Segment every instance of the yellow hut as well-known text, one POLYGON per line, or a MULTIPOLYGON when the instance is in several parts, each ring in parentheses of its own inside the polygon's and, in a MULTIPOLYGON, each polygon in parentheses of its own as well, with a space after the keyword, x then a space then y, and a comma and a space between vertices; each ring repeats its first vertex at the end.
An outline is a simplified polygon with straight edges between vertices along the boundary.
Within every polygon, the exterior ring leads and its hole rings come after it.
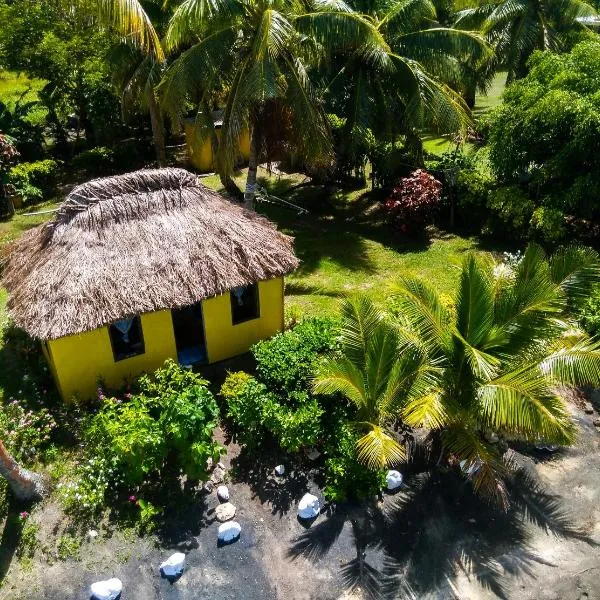
POLYGON ((51 222, 28 231, 15 243, 5 263, 3 282, 9 293, 8 308, 15 324, 42 342, 43 349, 63 399, 92 396, 100 380, 115 388, 142 372, 156 369, 169 357, 187 365, 212 363, 246 352, 252 344, 279 331, 283 325, 283 276, 298 267, 291 238, 278 232, 270 221, 226 200, 198 182, 197 177, 182 169, 143 170, 125 175, 95 180, 73 189, 51 222))

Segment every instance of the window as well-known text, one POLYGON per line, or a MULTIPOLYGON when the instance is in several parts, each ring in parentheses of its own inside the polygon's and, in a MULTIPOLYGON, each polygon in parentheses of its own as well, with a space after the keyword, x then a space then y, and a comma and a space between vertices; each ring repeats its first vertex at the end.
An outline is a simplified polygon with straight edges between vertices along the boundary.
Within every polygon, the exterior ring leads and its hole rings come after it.
POLYGON ((233 325, 256 319, 260 317, 258 287, 257 283, 249 286, 235 288, 231 290, 230 295, 231 301, 232 321, 233 325))
POLYGON ((137 316, 132 318, 117 321, 109 326, 109 333, 115 362, 131 357, 144 354, 145 350, 140 317, 137 316))

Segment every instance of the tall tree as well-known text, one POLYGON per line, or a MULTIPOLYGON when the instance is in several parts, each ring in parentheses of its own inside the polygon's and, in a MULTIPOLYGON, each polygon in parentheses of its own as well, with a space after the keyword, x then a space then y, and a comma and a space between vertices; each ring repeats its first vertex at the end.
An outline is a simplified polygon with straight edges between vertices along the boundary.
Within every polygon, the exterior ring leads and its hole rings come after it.
POLYGON ((328 128, 315 87, 309 76, 310 65, 324 59, 333 51, 365 45, 372 47, 386 47, 383 37, 371 23, 339 0, 219 0, 209 3, 202 0, 185 0, 174 14, 166 38, 166 46, 169 51, 185 50, 171 64, 160 87, 163 104, 175 120, 180 120, 192 98, 200 108, 198 118, 206 123, 204 129, 206 137, 213 126, 205 108, 219 91, 225 90, 225 107, 217 157, 217 169, 222 174, 231 174, 234 168, 240 135, 247 128, 251 133, 251 146, 248 172, 244 194, 246 207, 253 208, 256 185, 257 168, 261 158, 268 157, 267 130, 276 122, 281 124, 280 131, 291 136, 297 155, 316 161, 327 160, 331 150, 328 128))
POLYGON ((456 26, 460 28, 479 29, 495 48, 497 64, 508 71, 507 82, 523 77, 527 72, 527 61, 535 50, 559 50, 563 48, 566 34, 588 28, 582 18, 597 15, 593 7, 583 0, 495 0, 462 10, 457 15, 456 26))

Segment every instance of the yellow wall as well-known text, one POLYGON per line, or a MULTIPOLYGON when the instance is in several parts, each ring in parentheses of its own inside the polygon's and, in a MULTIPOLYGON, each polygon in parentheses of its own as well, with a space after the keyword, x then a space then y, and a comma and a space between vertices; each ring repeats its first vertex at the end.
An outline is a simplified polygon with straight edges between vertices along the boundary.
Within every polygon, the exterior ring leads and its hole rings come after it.
MULTIPOLYGON (((177 359, 171 312, 167 310, 140 315, 145 347, 144 354, 115 362, 107 327, 76 335, 49 341, 45 354, 63 399, 69 400, 74 396, 85 398, 95 395, 99 377, 110 387, 116 388, 144 371, 152 371, 160 367, 167 358, 177 359)), ((260 318, 236 325, 232 325, 230 294, 228 293, 202 301, 206 344, 209 362, 213 363, 246 352, 254 342, 270 337, 282 329, 284 320, 283 305, 283 278, 259 282, 259 296, 260 318)))
POLYGON ((170 310, 141 315, 141 323, 146 353, 115 362, 107 327, 76 335, 57 339, 49 342, 50 355, 55 369, 58 387, 63 399, 68 400, 75 395, 82 398, 92 397, 96 392, 99 376, 111 387, 120 387, 124 381, 132 378, 145 371, 152 371, 160 367, 167 358, 177 358, 170 310))
POLYGON ((259 282, 259 298, 260 318, 234 325, 232 323, 230 293, 205 300, 203 304, 204 325, 209 362, 216 362, 246 352, 255 342, 270 337, 282 329, 284 320, 283 307, 283 278, 259 282))
MULTIPOLYGON (((187 121, 184 127, 186 139, 186 145, 189 158, 192 165, 201 172, 208 172, 214 170, 212 147, 210 139, 201 142, 195 134, 196 124, 192 121, 187 121)), ((244 130, 240 136, 239 145, 239 153, 243 161, 248 161, 250 153, 250 140, 248 130, 244 130)), ((216 128, 217 138, 220 138, 220 128, 216 128)))

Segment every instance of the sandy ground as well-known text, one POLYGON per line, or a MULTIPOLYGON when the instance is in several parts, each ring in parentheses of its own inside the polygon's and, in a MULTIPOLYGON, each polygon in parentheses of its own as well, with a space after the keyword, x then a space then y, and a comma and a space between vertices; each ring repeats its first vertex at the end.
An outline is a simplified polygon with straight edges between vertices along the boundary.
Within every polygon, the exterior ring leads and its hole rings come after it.
MULTIPOLYGON (((216 546, 215 493, 206 496, 199 506, 185 515, 183 527, 158 541, 107 532, 82 547, 80 560, 58 561, 51 565, 38 553, 26 571, 13 561, 0 591, 0 600, 65 600, 86 598, 90 582, 115 576, 125 582, 122 600, 237 599, 325 600, 375 598, 406 598, 480 600, 503 598, 521 600, 600 600, 600 434, 591 422, 599 416, 573 409, 581 433, 575 447, 555 454, 539 453, 519 456, 521 463, 539 480, 545 490, 520 484, 514 509, 506 516, 481 506, 453 475, 409 475, 403 492, 369 508, 348 506, 326 511, 307 529, 296 518, 296 504, 305 491, 319 492, 309 472, 291 467, 282 482, 271 475, 272 465, 236 470, 235 481, 227 483, 243 529, 240 541, 228 546, 216 546), (177 548, 187 553, 187 566, 184 575, 173 585, 159 576, 158 564, 177 548)), ((44 524, 40 537, 57 535, 64 523, 59 509, 49 504, 37 518, 44 524)), ((228 468, 238 449, 232 446, 225 462, 228 468)))

